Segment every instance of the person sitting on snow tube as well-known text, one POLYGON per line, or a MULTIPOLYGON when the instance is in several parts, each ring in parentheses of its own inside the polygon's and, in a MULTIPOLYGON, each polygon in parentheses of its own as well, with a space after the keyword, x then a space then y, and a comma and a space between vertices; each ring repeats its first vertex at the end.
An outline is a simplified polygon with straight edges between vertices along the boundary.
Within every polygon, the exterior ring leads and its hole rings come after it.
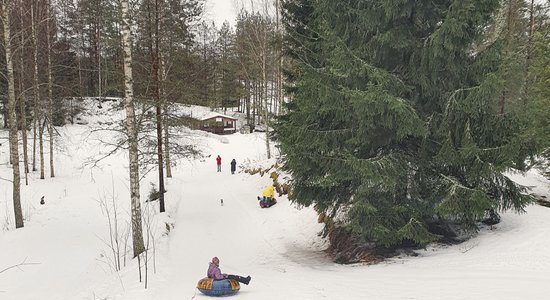
POLYGON ((219 261, 218 257, 213 257, 212 261, 209 263, 209 267, 207 273, 207 277, 209 278, 213 278, 214 280, 233 279, 237 281, 246 285, 248 285, 251 279, 251 277, 250 276, 244 277, 236 275, 230 275, 222 273, 219 267, 219 261))
POLYGON ((276 201, 274 197, 274 187, 275 186, 271 185, 264 190, 262 196, 264 197, 260 198, 258 195, 258 200, 260 201, 259 205, 263 208, 271 207, 272 205, 276 204, 276 201))
POLYGON ((218 296, 231 295, 235 294, 239 291, 240 287, 238 282, 248 285, 251 279, 251 276, 244 277, 236 275, 230 275, 222 273, 219 267, 219 259, 215 256, 210 263, 207 273, 207 277, 200 280, 197 285, 197 288, 203 293, 210 296, 218 296))

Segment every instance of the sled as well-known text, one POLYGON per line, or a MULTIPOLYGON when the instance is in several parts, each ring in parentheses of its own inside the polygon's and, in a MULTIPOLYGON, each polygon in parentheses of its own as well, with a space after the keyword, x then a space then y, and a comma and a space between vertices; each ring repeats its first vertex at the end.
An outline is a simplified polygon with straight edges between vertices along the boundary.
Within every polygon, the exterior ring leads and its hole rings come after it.
POLYGON ((259 204, 261 208, 268 208, 276 204, 277 203, 276 199, 272 199, 269 204, 264 204, 264 203, 260 201, 259 204))
POLYGON ((211 278, 202 278, 197 284, 197 289, 202 293, 209 296, 229 296, 234 295, 239 292, 240 288, 240 283, 233 279, 214 280, 211 278))

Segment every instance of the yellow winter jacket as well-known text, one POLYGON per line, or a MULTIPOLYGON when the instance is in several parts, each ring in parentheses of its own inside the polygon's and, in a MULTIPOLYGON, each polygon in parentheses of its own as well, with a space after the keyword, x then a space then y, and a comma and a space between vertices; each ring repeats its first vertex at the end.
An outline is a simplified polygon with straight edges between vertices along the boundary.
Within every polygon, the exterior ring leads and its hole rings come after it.
POLYGON ((267 187, 263 192, 263 197, 270 198, 274 198, 274 187, 271 185, 267 187))

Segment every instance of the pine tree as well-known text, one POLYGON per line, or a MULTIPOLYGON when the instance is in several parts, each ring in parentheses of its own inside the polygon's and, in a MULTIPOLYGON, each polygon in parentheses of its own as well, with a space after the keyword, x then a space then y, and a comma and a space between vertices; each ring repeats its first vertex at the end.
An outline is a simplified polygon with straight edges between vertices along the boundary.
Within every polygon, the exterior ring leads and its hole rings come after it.
POLYGON ((286 29, 286 51, 293 67, 287 73, 293 100, 288 106, 289 113, 278 120, 276 133, 286 160, 285 165, 294 177, 293 200, 303 205, 315 205, 318 210, 333 217, 352 232, 381 247, 390 247, 407 243, 425 245, 444 236, 449 237, 461 230, 477 229, 477 223, 488 214, 510 209, 521 212, 531 199, 523 194, 524 189, 502 174, 513 167, 523 167, 523 162, 532 152, 520 132, 524 123, 520 106, 508 105, 503 112, 500 105, 504 93, 510 103, 517 103, 518 95, 506 94, 505 53, 506 37, 499 33, 496 41, 487 42, 487 31, 494 23, 501 3, 497 0, 373 1, 283 0, 283 19, 286 29))

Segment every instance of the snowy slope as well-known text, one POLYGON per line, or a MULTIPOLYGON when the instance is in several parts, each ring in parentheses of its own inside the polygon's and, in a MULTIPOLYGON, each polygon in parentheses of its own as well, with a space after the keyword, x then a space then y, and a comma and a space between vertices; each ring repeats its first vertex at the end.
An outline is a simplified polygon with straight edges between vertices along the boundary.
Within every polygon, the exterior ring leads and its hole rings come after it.
MULTIPOLYGON (((120 152, 100 162, 97 167, 83 166, 82 162, 107 150, 98 140, 116 140, 115 132, 91 131, 98 122, 92 115, 90 125, 74 125, 60 128, 59 151, 56 158, 56 178, 39 180, 36 172, 32 173, 29 186, 22 186, 22 198, 26 219, 25 228, 13 230, 10 182, 0 179, 0 223, 9 230, 0 231, 0 271, 24 260, 37 264, 23 266, 0 273, 0 299, 18 300, 37 299, 208 299, 195 288, 197 281, 205 275, 209 260, 214 256, 220 257, 222 272, 253 276, 249 286, 242 285, 236 299, 546 299, 550 294, 550 287, 547 283, 550 273, 550 209, 538 206, 529 207, 526 215, 504 214, 501 224, 482 230, 478 236, 463 244, 454 246, 433 246, 418 252, 419 256, 396 258, 377 265, 338 265, 331 262, 321 250, 326 246, 318 235, 321 226, 311 208, 295 208, 285 197, 279 198, 279 203, 270 209, 259 209, 256 197, 271 181, 268 177, 252 176, 243 172, 242 166, 269 166, 275 161, 266 159, 264 134, 218 136, 204 133, 181 130, 180 134, 203 149, 205 157, 194 160, 180 159, 173 171, 173 178, 167 179, 166 214, 157 214, 158 202, 143 203, 143 208, 152 218, 155 256, 151 256, 147 290, 138 280, 137 261, 128 259, 128 264, 119 272, 110 271, 108 246, 104 243, 109 239, 107 220, 99 202, 113 198, 118 205, 121 228, 128 219, 129 196, 126 152, 120 152), (238 164, 237 174, 230 175, 229 162, 234 157, 238 164), (222 173, 216 173, 215 158, 219 154, 222 158, 222 173), (43 194, 47 203, 43 206, 38 203, 43 194), (175 226, 167 233, 166 223, 175 226)), ((524 176, 515 175, 514 179, 536 187, 537 192, 548 195, 548 182, 534 172, 524 176)), ((0 148, 0 178, 11 180, 11 170, 8 166, 7 141, 0 148)), ((147 196, 151 182, 156 183, 156 173, 146 174, 141 184, 142 200, 147 196)), ((104 118, 118 119, 122 114, 101 112, 101 122, 110 122, 104 118)), ((7 136, 7 132, 0 131, 1 138, 7 136)))

